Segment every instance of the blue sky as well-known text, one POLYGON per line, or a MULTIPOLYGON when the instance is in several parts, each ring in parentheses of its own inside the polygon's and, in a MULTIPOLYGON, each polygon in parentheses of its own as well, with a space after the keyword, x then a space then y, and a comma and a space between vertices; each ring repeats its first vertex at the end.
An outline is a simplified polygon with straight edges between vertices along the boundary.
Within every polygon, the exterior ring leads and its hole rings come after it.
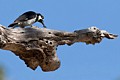
MULTIPOLYGON (((77 43, 71 46, 67 46, 67 45, 58 47, 57 54, 59 58, 61 61, 61 67, 57 70, 53 72, 42 72, 42 71, 39 67, 34 71, 27 67, 26 66, 23 61, 19 59, 19 57, 14 55, 11 51, 0 50, 0 65, 4 68, 6 80, 117 80, 120 76, 120 48, 119 50, 120 43, 120 39, 119 37, 116 39, 112 40, 104 39, 100 44, 92 45, 87 45, 84 43, 77 43)), ((23 0, 0 0, 0 24, 7 26, 11 23, 21 14, 27 11, 32 10, 38 12, 39 12, 44 15, 45 19, 45 23, 48 28, 51 29, 67 31, 71 31, 71 32, 75 30, 87 28, 91 26, 96 26, 101 29, 104 29, 112 33, 114 33, 120 35, 120 0, 67 0, 23 0)), ((38 23, 37 23, 33 25, 35 25, 41 27, 42 27, 42 25, 38 23)))

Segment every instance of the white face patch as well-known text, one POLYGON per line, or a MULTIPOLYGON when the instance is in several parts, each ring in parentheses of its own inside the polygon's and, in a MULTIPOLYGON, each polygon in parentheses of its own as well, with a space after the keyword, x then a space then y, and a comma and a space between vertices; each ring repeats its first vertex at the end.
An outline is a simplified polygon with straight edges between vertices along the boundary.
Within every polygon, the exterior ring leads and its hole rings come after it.
POLYGON ((38 20, 41 20, 43 18, 40 16, 38 16, 38 20))

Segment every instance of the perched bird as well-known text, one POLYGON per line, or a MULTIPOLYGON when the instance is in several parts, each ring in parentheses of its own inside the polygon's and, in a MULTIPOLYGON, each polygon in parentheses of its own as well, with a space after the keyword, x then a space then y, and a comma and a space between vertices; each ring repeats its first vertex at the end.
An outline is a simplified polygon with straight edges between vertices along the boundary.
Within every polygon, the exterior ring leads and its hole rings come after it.
POLYGON ((46 27, 43 21, 44 17, 44 15, 43 17, 40 13, 36 13, 32 11, 27 11, 29 12, 26 12, 19 16, 13 23, 8 26, 9 27, 13 27, 14 28, 18 26, 22 28, 24 28, 26 26, 31 26, 32 28, 32 24, 36 22, 40 22, 43 26, 45 29, 46 27))

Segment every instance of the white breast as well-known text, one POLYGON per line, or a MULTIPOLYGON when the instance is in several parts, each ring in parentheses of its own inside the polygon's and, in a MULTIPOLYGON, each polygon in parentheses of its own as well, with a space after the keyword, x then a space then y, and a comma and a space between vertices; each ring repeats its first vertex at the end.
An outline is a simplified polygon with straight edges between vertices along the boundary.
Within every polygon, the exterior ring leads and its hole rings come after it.
POLYGON ((35 23, 36 18, 32 19, 29 19, 31 20, 25 21, 21 24, 25 26, 30 26, 34 23, 35 23))

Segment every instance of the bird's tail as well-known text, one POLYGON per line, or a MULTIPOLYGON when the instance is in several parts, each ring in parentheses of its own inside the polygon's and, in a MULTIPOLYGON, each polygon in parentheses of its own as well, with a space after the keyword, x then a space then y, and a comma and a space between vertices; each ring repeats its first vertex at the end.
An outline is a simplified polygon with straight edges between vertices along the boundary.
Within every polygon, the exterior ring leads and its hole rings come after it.
POLYGON ((8 26, 9 27, 13 27, 17 25, 19 23, 13 23, 8 26))

